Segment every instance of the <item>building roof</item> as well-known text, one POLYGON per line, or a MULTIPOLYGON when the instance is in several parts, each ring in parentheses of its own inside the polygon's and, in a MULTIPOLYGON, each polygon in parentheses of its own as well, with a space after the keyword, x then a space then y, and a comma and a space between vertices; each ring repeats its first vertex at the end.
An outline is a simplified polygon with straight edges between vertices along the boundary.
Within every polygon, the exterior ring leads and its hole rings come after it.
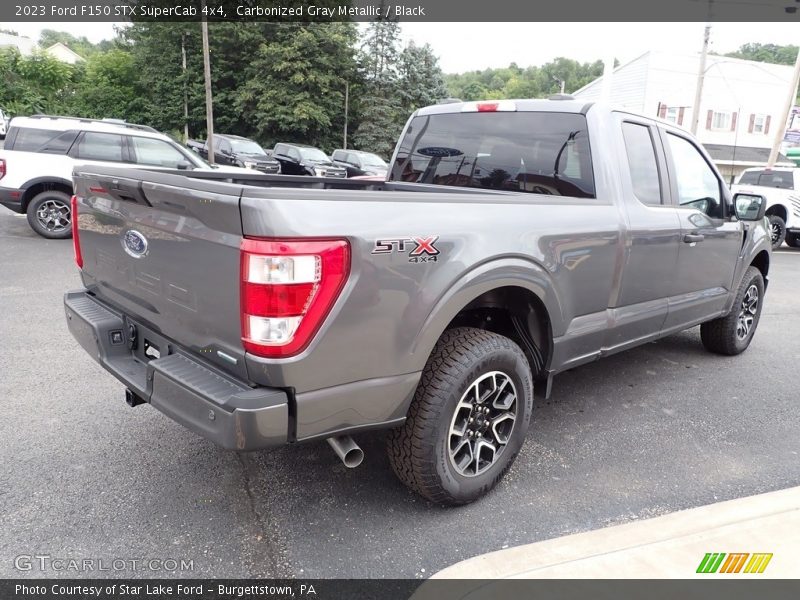
POLYGON ((5 47, 14 47, 18 49, 21 54, 26 55, 30 54, 37 44, 30 38, 22 36, 8 34, 6 33, 0 33, 0 48, 5 47))
POLYGON ((48 47, 45 51, 52 56, 61 60, 67 56, 71 58, 73 62, 82 62, 86 59, 72 50, 67 46, 61 42, 56 42, 56 43, 48 47), (61 56, 58 56, 60 52, 61 56))
MULTIPOLYGON (((770 152, 770 148, 764 148, 715 144, 703 144, 711 157, 716 162, 767 164, 770 152)), ((779 163, 791 164, 783 154, 779 154, 777 161, 779 163)))

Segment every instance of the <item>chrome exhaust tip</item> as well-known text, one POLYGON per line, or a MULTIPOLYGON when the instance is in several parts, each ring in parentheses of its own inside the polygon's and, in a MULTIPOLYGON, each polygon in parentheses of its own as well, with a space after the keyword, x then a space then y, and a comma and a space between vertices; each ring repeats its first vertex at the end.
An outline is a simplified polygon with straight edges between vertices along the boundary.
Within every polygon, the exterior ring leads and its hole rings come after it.
POLYGON ((347 468, 354 468, 358 466, 362 463, 364 456, 364 452, 353 439, 350 435, 327 438, 328 443, 347 468))

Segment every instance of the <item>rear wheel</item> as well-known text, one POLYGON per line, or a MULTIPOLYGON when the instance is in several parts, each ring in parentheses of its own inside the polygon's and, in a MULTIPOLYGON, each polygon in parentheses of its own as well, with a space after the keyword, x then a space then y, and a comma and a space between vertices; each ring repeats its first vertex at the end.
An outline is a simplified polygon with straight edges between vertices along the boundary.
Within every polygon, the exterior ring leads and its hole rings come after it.
POLYGON ((794 232, 786 232, 785 242, 791 247, 796 248, 800 248, 800 233, 794 232))
POLYGON ((404 426, 390 432, 387 443, 389 458, 395 473, 408 487, 432 501, 443 504, 464 504, 479 498, 495 486, 512 464, 524 441, 532 413, 533 394, 532 379, 527 359, 517 344, 502 335, 473 328, 456 328, 445 332, 438 342, 424 370, 404 426))
POLYGON ((29 203, 27 209, 27 219, 31 227, 37 234, 50 239, 63 239, 71 237, 71 211, 70 196, 63 192, 55 190, 49 190, 37 194, 29 203))
POLYGON ((775 249, 779 248, 783 242, 786 236, 786 224, 783 218, 777 215, 769 215, 768 218, 770 226, 770 231, 772 244, 772 248, 775 249))
POLYGON ((701 339, 705 348, 716 353, 728 355, 735 355, 741 353, 749 346, 759 322, 764 294, 764 282, 761 272, 754 267, 749 267, 744 276, 737 293, 732 309, 728 315, 708 322, 701 325, 701 339))

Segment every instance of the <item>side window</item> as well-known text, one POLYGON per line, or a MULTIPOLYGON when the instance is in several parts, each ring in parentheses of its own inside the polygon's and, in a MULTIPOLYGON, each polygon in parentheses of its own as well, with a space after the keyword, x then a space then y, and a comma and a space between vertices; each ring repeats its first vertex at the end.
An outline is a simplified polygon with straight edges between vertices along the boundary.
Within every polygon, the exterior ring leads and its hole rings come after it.
POLYGON ((78 131, 68 131, 49 141, 38 150, 43 153, 56 154, 66 154, 69 150, 74 142, 78 134, 78 131))
POLYGON ((178 163, 184 162, 188 162, 186 157, 178 150, 165 141, 161 140, 136 136, 130 137, 135 154, 135 161, 137 164, 170 168, 177 168, 178 163))
POLYGON ((643 204, 658 205, 662 204, 662 198, 657 160, 652 138, 649 127, 643 125, 626 122, 622 124, 622 128, 634 194, 643 204))
POLYGON ((299 161, 301 159, 299 151, 295 148, 291 147, 288 150, 288 156, 293 159, 299 161))
MULTIPOLYGON (((33 152, 40 152, 41 148, 60 136, 62 132, 53 130, 45 129, 20 127, 17 129, 13 145, 6 148, 10 150, 33 152)), ((9 131, 9 138, 11 136, 9 131)))
POLYGON ((356 167, 360 167, 360 161, 358 155, 350 153, 349 153, 347 157, 347 162, 351 165, 356 167))
POLYGON ((333 154, 333 160, 343 162, 347 162, 347 154, 344 152, 339 150, 335 150, 333 154))
POLYGON ((75 158, 90 160, 122 162, 123 158, 123 137, 117 134, 90 132, 85 132, 82 139, 79 141, 75 150, 75 158))
POLYGON ((232 154, 232 147, 229 141, 223 138, 219 138, 219 150, 221 153, 232 154))
POLYGON ((668 133, 666 137, 674 165, 679 205, 695 208, 711 217, 723 218, 720 186, 720 182, 709 165, 696 147, 686 139, 673 134, 668 133))
POLYGON ((274 148, 273 153, 273 155, 280 155, 285 156, 286 154, 286 150, 285 146, 281 144, 277 144, 274 148))

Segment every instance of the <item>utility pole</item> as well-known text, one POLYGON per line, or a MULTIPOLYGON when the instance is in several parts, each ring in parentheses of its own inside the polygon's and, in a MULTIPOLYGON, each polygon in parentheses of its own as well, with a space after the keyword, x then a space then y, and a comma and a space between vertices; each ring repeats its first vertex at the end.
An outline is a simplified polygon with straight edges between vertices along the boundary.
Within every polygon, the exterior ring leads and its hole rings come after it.
POLYGON ((343 149, 347 149, 348 125, 349 101, 349 82, 345 82, 345 94, 344 117, 344 126, 343 145, 343 149))
POLYGON ((700 115, 700 108, 703 88, 710 35, 711 25, 707 24, 704 30, 704 34, 703 45, 701 54, 696 86, 694 102, 692 109, 691 133, 696 136, 698 127, 700 115))
POLYGON ((777 161, 778 154, 785 134, 786 128, 791 110, 796 100, 798 85, 800 81, 800 50, 796 59, 793 76, 790 88, 788 91, 783 111, 777 122, 775 130, 775 137, 766 168, 771 169, 777 161))
POLYGON ((186 79, 187 71, 187 61, 185 43, 186 32, 183 32, 181 39, 182 64, 184 95, 184 144, 188 142, 189 138, 188 111, 188 88, 186 79))
MULTIPOLYGON (((208 33, 208 23, 205 17, 201 22, 202 42, 204 65, 205 94, 206 100, 207 140, 207 145, 208 159, 209 163, 214 164, 215 160, 213 137, 213 109, 211 81, 210 59, 208 33)), ((202 0, 201 6, 204 13, 206 5, 205 0, 202 0)))

